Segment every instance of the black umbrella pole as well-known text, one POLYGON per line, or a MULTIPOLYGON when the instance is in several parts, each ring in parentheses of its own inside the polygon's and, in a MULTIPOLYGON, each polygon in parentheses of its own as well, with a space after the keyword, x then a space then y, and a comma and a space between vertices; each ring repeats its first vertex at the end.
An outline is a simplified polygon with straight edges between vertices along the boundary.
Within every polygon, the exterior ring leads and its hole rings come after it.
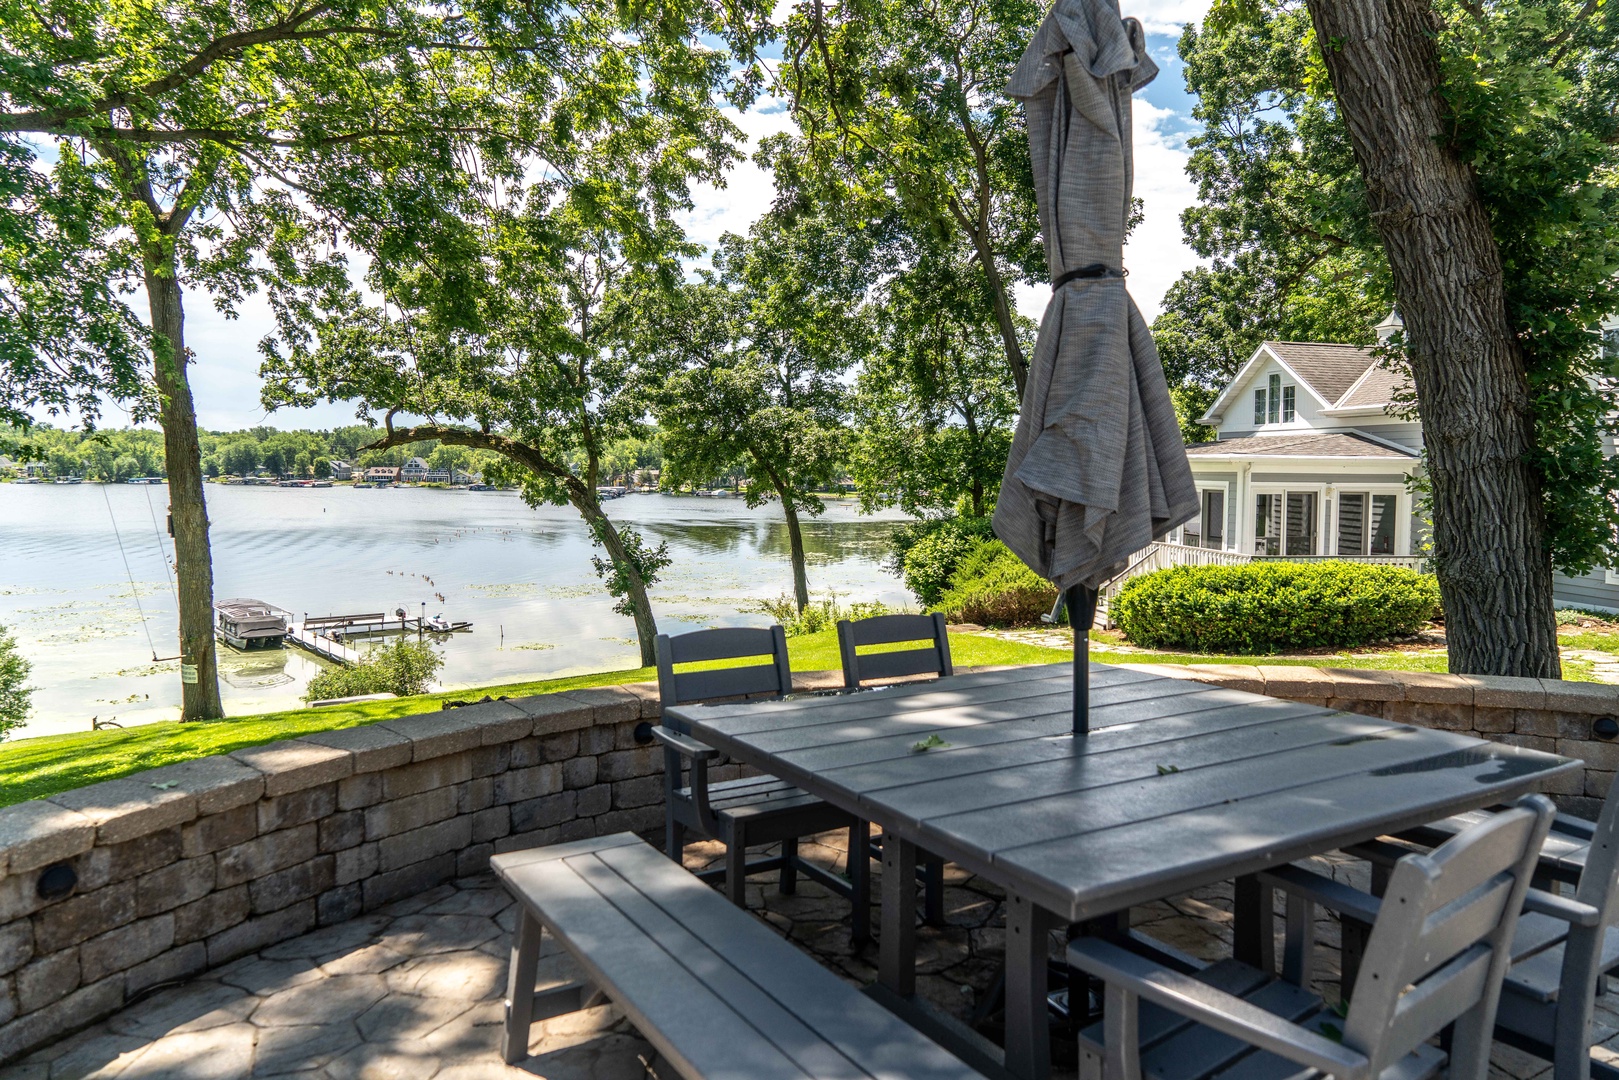
POLYGON ((1089 632, 1094 623, 1098 599, 1098 591, 1082 585, 1074 585, 1065 592, 1065 603, 1074 637, 1073 735, 1087 735, 1089 730, 1089 632))

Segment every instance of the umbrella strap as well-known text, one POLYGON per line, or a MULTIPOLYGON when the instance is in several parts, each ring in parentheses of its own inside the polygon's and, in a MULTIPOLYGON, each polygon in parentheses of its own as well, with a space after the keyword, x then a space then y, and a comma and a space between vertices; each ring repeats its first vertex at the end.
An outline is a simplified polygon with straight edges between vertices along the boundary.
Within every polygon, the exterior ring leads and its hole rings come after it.
POLYGON ((1105 277, 1122 278, 1127 275, 1125 270, 1107 267, 1105 264, 1097 263, 1066 272, 1057 278, 1051 286, 1054 293, 1067 284, 1075 280, 1090 278, 1101 278, 1105 277))

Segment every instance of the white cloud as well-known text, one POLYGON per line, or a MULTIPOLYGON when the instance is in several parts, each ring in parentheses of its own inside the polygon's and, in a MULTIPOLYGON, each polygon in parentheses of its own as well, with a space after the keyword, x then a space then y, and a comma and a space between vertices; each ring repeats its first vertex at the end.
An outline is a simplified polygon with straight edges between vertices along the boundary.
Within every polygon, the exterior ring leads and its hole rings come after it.
POLYGON ((775 196, 772 176, 750 159, 762 139, 777 133, 796 131, 796 126, 783 100, 765 96, 745 113, 727 109, 727 116, 743 131, 747 143, 740 149, 749 159, 739 163, 727 173, 724 186, 705 183, 695 186, 692 192, 693 208, 680 222, 690 239, 712 248, 724 232, 745 234, 749 226, 768 210, 775 196))
POLYGON ((1211 5, 1209 0, 1127 0, 1121 7, 1121 15, 1138 18, 1149 33, 1178 35, 1186 23, 1201 23, 1211 5))

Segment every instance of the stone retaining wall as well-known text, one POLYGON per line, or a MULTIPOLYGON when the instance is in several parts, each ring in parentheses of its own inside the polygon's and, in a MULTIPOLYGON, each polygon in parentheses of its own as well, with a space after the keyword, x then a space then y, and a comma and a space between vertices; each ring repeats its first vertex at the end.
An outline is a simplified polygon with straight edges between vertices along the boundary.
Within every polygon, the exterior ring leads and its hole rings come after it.
POLYGON ((636 727, 659 713, 654 685, 584 690, 490 703, 317 734, 182 763, 0 809, 0 1063, 105 1016, 144 991, 461 876, 483 871, 492 853, 618 831, 655 829, 662 821, 662 748, 636 742, 636 727))
POLYGON ((1619 767, 1619 740, 1592 730, 1601 720, 1619 721, 1619 685, 1508 677, 1455 675, 1436 673, 1256 665, 1125 665, 1135 669, 1379 717, 1398 722, 1461 732, 1496 741, 1560 754, 1585 761, 1587 769, 1554 778, 1548 791, 1563 809, 1594 819, 1619 767))

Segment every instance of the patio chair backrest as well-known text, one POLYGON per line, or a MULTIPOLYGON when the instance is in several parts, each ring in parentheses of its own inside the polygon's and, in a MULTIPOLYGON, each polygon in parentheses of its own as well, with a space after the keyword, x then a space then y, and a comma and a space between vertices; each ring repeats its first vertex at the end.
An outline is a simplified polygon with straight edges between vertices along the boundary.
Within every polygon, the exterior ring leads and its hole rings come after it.
POLYGON ((865 680, 891 678, 931 673, 943 676, 954 674, 944 615, 935 613, 930 615, 912 614, 881 615, 855 621, 841 620, 837 625, 845 688, 858 688, 865 680), (931 642, 925 647, 860 655, 857 647, 923 640, 931 642))
POLYGON ((1594 826, 1591 841, 1576 889, 1575 899, 1596 908, 1601 912, 1600 927, 1607 927, 1619 919, 1619 776, 1617 774, 1608 791, 1602 810, 1594 826))
POLYGON ((791 691, 791 676, 784 630, 779 624, 766 628, 730 627, 698 631, 676 636, 661 634, 655 639, 660 699, 664 707, 724 698, 760 695, 781 696, 791 691), (739 659, 760 656, 769 659, 758 664, 676 673, 675 665, 711 661, 739 659))
POLYGON ((1344 1045, 1364 1053, 1371 1061, 1370 1075, 1374 1076, 1455 1021, 1450 1068, 1450 1080, 1484 1080, 1502 980, 1510 960, 1510 942, 1554 809, 1543 795, 1522 798, 1514 807, 1464 831, 1431 852, 1403 857, 1395 865, 1360 967, 1343 1032, 1344 1045))

